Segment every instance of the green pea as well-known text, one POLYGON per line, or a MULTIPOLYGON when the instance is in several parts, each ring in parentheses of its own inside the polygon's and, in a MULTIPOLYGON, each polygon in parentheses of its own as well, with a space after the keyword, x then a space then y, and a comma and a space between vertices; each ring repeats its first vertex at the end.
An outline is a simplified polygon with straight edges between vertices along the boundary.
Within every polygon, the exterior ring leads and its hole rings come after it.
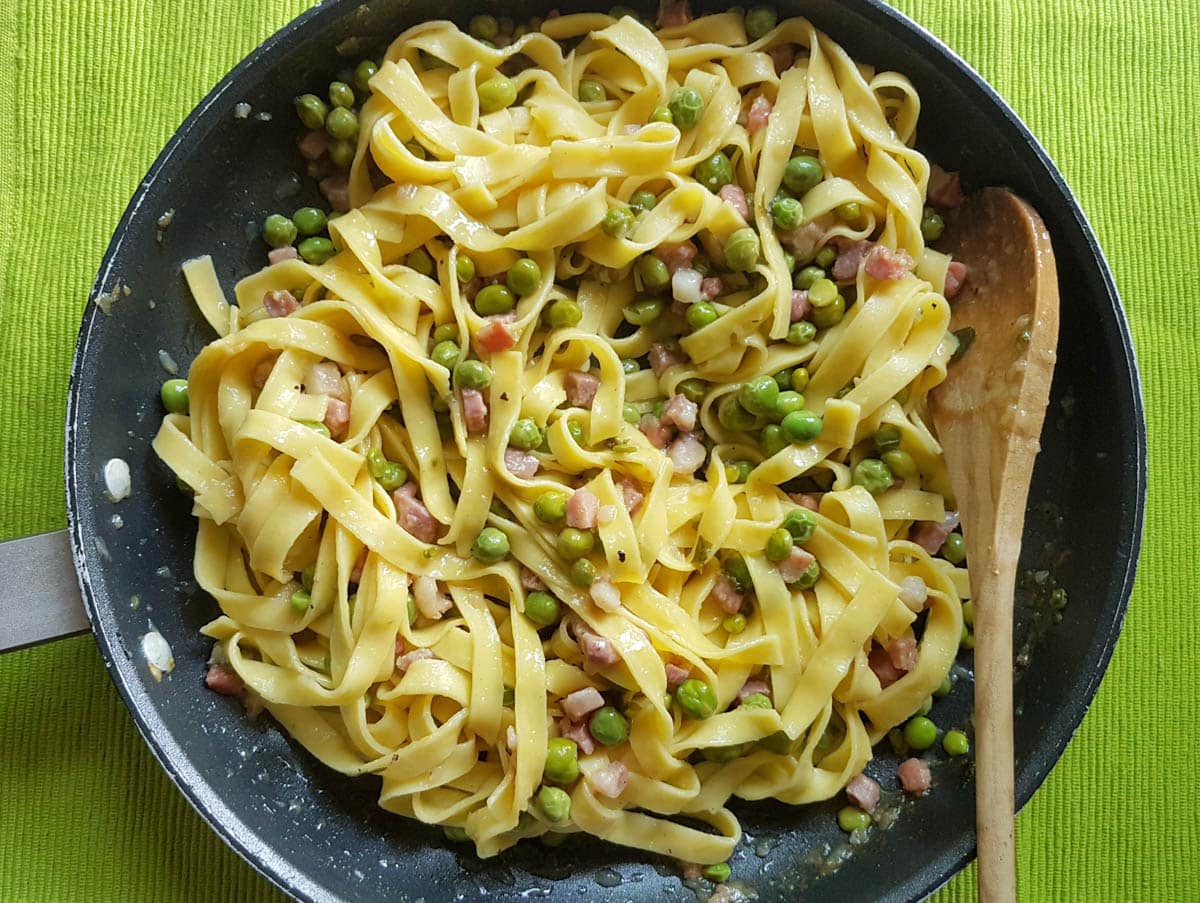
POLYGON ((692 177, 715 194, 723 187, 731 183, 733 177, 732 166, 728 157, 723 152, 719 151, 711 156, 700 161, 693 170, 692 177))
POLYGON ((752 229, 747 227, 735 231, 728 239, 724 250, 726 263, 732 270, 745 272, 753 269, 758 262, 760 251, 760 243, 757 233, 752 229))
POLYGON ((323 422, 315 421, 306 421, 297 421, 302 425, 310 429, 326 438, 332 438, 329 430, 323 422))
MULTIPOLYGON (((721 884, 729 880, 731 873, 731 867, 726 863, 717 863, 705 867, 701 873, 703 877, 717 884, 721 884)), ((740 746, 738 748, 740 753, 740 746)))
POLYGON ((328 152, 331 161, 338 169, 346 169, 350 167, 353 161, 357 148, 354 142, 346 140, 334 140, 330 145, 328 152))
POLYGON ((468 30, 472 37, 490 41, 495 39, 499 33, 499 25, 497 19, 490 15, 475 15, 468 24, 468 30))
POLYGON ((960 645, 963 649, 972 650, 974 647, 974 639, 973 634, 969 629, 964 626, 960 641, 960 645))
POLYGON ((571 799, 568 793, 560 788, 547 786, 543 786, 538 793, 538 804, 545 818, 552 823, 560 823, 565 821, 570 817, 571 799))
POLYGON ((613 706, 604 706, 593 713, 589 721, 589 731, 598 743, 607 746, 614 746, 623 742, 628 738, 629 730, 629 723, 627 718, 613 706))
POLYGON ((189 414, 189 395, 187 379, 171 379, 164 382, 160 389, 160 397, 164 407, 170 414, 189 414))
POLYGON ((676 700, 686 715, 698 719, 706 719, 716 712, 718 703, 715 693, 709 685, 701 680, 693 678, 682 682, 675 692, 676 700))
POLYGON ((701 379, 697 378, 689 378, 680 382, 676 387, 676 392, 694 403, 698 404, 702 402, 708 391, 708 383, 701 379))
POLYGON ((852 833, 857 830, 865 830, 871 826, 871 817, 867 812, 852 806, 847 806, 840 809, 837 816, 839 827, 847 833, 852 833))
POLYGON ((354 92, 351 86, 341 81, 335 81, 330 84, 328 94, 331 104, 336 108, 349 108, 354 106, 355 100, 354 92))
POLYGON ((889 468, 882 460, 874 458, 865 458, 854 466, 852 473, 852 481, 854 485, 862 486, 872 495, 879 495, 891 488, 893 481, 893 476, 889 468))
POLYGON ((799 200, 785 195, 778 195, 771 203, 770 212, 774 223, 777 228, 787 231, 794 229, 800 225, 804 218, 803 206, 799 200))
POLYGON ((613 207, 607 211, 601 221, 600 226, 603 233, 612 238, 621 238, 625 237, 634 224, 634 215, 631 210, 625 207, 613 207))
POLYGON ((578 325, 582 319, 582 308, 574 301, 564 298, 554 301, 546 310, 544 321, 552 328, 569 328, 578 325))
POLYGON ((622 411, 623 420, 632 425, 637 425, 640 421, 642 413, 638 407, 630 403, 624 403, 622 411))
POLYGON ((311 604, 311 594, 307 591, 302 590, 292 593, 290 599, 290 605, 293 611, 299 614, 302 614, 307 611, 311 604))
POLYGON ((965 733, 958 730, 950 730, 944 735, 942 743, 944 751, 951 756, 956 757, 966 755, 969 751, 969 742, 965 733))
POLYGON ((685 318, 689 326, 694 330, 699 330, 717 321, 720 315, 714 305, 707 301, 700 301, 688 306, 685 318))
POLYGON ((453 368, 457 362, 460 355, 460 348, 454 341, 446 340, 435 345, 431 353, 431 360, 435 363, 449 370, 453 368))
POLYGON ((951 533, 946 539, 941 548, 941 556, 946 560, 955 565, 961 564, 966 559, 966 549, 965 540, 962 534, 958 533, 951 533))
POLYGON ((435 345, 444 341, 448 341, 457 342, 460 335, 458 326, 456 322, 451 321, 436 326, 432 333, 431 338, 435 345))
POLYGON ((818 437, 823 429, 823 419, 814 412, 802 409, 791 413, 784 417, 781 426, 785 439, 790 443, 809 442, 818 437))
POLYGON ((413 598, 410 594, 407 603, 407 619, 410 627, 415 625, 417 621, 419 612, 413 598))
POLYGON ((814 261, 817 266, 827 270, 836 261, 838 254, 834 247, 827 246, 818 251, 815 257, 814 261))
POLYGON ((313 265, 322 265, 338 253, 331 240, 327 238, 318 236, 313 236, 305 239, 298 245, 297 249, 302 259, 313 265))
POLYGON ((476 267, 474 262, 470 257, 463 255, 459 255, 456 259, 456 275, 459 282, 464 283, 468 282, 476 276, 476 267))
POLYGON ((769 7, 757 6, 749 9, 745 15, 745 28, 747 36, 751 41, 759 40, 777 26, 778 18, 775 10, 769 7))
POLYGON ((772 532, 768 538, 765 548, 765 555, 769 561, 778 563, 788 558, 794 545, 793 538, 790 532, 782 527, 772 532))
POLYGON ((814 279, 808 289, 808 299, 815 310, 832 305, 839 296, 837 284, 826 278, 822 277, 814 279))
POLYGON ((796 745, 783 730, 775 733, 763 738, 758 741, 758 746, 767 751, 777 755, 790 755, 796 745))
POLYGON ((313 587, 315 576, 315 565, 310 565, 301 572, 301 585, 304 590, 311 593, 313 587))
POLYGON ((632 325, 637 326, 646 325, 655 321, 661 316, 665 308, 664 302, 656 299, 642 299, 626 306, 623 311, 623 318, 632 325))
MULTIPOLYGON (((778 420, 782 420, 788 415, 802 410, 805 403, 803 395, 790 389, 786 391, 781 391, 774 406, 773 416, 778 420)), ((787 379, 790 385, 790 373, 787 379)))
POLYGON ((942 680, 938 687, 934 690, 933 694, 935 697, 942 698, 948 696, 951 692, 953 688, 953 683, 949 675, 946 675, 942 680))
POLYGON ((810 315, 814 325, 819 328, 828 328, 836 325, 844 319, 845 309, 845 303, 842 296, 838 295, 832 304, 822 307, 814 307, 810 315))
POLYGON ((318 130, 323 128, 329 111, 328 105, 315 94, 305 94, 295 98, 294 103, 298 116, 305 127, 311 130, 318 130))
POLYGON ((917 475, 917 467, 912 455, 898 448, 882 453, 881 458, 894 475, 902 479, 911 479, 917 475))
POLYGON ((555 597, 545 592, 536 591, 528 594, 525 599, 524 613, 532 621, 540 627, 548 626, 558 622, 560 615, 560 603, 555 597))
POLYGON ((303 207, 294 212, 292 219, 299 234, 305 236, 311 236, 320 234, 326 229, 328 220, 325 212, 319 208, 313 207, 303 207))
POLYGON ((378 72, 378 68, 374 62, 370 60, 363 60, 357 66, 354 73, 354 77, 355 87, 361 92, 365 94, 370 92, 369 80, 378 72))
POLYGON ((651 191, 641 190, 632 194, 629 200, 629 206, 636 211, 648 211, 653 209, 657 203, 657 198, 651 191))
POLYGON ((547 754, 544 767, 544 776, 546 780, 559 784, 569 784, 573 782, 579 777, 578 756, 578 748, 575 741, 562 737, 549 739, 547 754))
POLYGON ((292 244, 297 236, 297 228, 292 220, 279 214, 272 214, 265 219, 262 232, 264 240, 270 247, 275 248, 285 247, 292 244))
POLYGON ((783 528, 787 530, 795 543, 803 543, 811 539, 817 526, 816 516, 809 509, 798 507, 791 510, 784 518, 782 524, 783 528))
POLYGON ((459 362, 454 368, 454 385, 459 388, 476 389, 484 389, 490 385, 492 378, 492 370, 485 364, 476 360, 465 360, 459 362))
POLYGON ((849 222, 853 222, 857 220, 861 217, 861 207, 859 203, 855 202, 845 202, 837 207, 835 211, 837 216, 844 221, 849 222))
POLYGON ((358 118, 354 111, 345 107, 337 107, 330 111, 325 121, 325 129, 330 136, 336 139, 347 140, 352 138, 357 134, 359 126, 358 118))
POLYGON ((876 449, 881 453, 899 448, 902 434, 899 428, 892 424, 884 424, 873 434, 873 443, 876 449))
POLYGON ((541 522, 549 524, 563 520, 569 498, 565 493, 551 490, 543 493, 534 501, 534 514, 541 522))
POLYGON ((769 457, 773 456, 787 447, 788 443, 779 425, 772 424, 763 428, 760 437, 760 443, 762 446, 765 454, 769 457))
POLYGON ((625 375, 631 375, 641 371, 641 365, 637 359, 622 359, 621 362, 622 370, 625 375))
POLYGON ((704 111, 704 101, 698 91, 688 87, 682 87, 675 90, 671 95, 668 105, 674 124, 682 130, 692 129, 699 121, 704 111))
POLYGON ((734 554, 725 559, 721 567, 734 583, 739 592, 745 592, 751 589, 753 585, 751 576, 748 567, 740 554, 734 554))
POLYGON ((734 635, 739 634, 745 630, 746 626, 746 616, 739 613, 727 618, 722 622, 722 626, 725 631, 734 635))
POLYGON ((923 716, 916 716, 908 721, 904 727, 904 739, 913 750, 924 750, 933 746, 937 738, 937 728, 931 720, 923 716))
POLYGON ((534 420, 527 418, 517 419, 510 430, 509 445, 522 450, 529 451, 537 448, 541 445, 543 437, 542 432, 534 420))
POLYGON ((378 479, 383 489, 387 491, 392 492, 401 487, 407 481, 408 475, 407 471, 402 465, 397 462, 388 462, 382 474, 378 479))
POLYGON ((754 415, 746 410, 739 400, 738 393, 733 393, 723 397, 718 406, 718 420, 727 430, 742 432, 753 429, 756 424, 756 419, 754 415))
POLYGON ((755 466, 753 462, 746 460, 738 460, 730 463, 726 465, 726 478, 729 483, 741 484, 746 483, 755 466))
POLYGON ((539 265, 533 260, 529 258, 522 258, 512 265, 506 276, 506 285, 512 293, 522 296, 527 295, 536 290, 540 283, 542 275, 539 265))
POLYGON ((674 117, 672 111, 667 106, 659 106, 653 111, 649 120, 651 122, 674 124, 674 117))
POLYGON ((447 825, 443 827, 443 832, 447 839, 453 842, 465 842, 469 840, 469 836, 464 828, 456 826, 447 825))
POLYGON ((813 341, 816 335, 817 331, 816 327, 810 322, 806 321, 799 321, 790 325, 786 338, 786 342, 793 345, 805 345, 813 341))
POLYGON ((506 76, 496 75, 482 83, 478 88, 478 95, 480 108, 483 113, 491 113, 511 106, 517 98, 517 90, 514 82, 506 76))
POLYGON ((787 189, 796 195, 801 195, 809 191, 821 181, 824 175, 823 167, 818 159, 809 155, 799 155, 788 161, 783 176, 783 182, 787 189))
POLYGON ((742 385, 738 392, 738 399, 743 407, 752 414, 767 416, 773 411, 779 395, 779 386, 772 377, 767 375, 763 375, 754 378, 742 385))
POLYGON ((424 247, 416 248, 406 256, 405 265, 420 274, 427 277, 434 277, 436 270, 436 266, 432 257, 424 247))
POLYGON ((926 208, 923 214, 920 224, 920 228, 923 238, 928 242, 937 241, 943 235, 945 224, 941 215, 931 208, 926 208))
POLYGON ((636 270, 642 281, 644 287, 651 292, 666 288, 671 282, 671 275, 665 262, 653 255, 643 255, 636 264, 636 270))
POLYGON ((580 423, 570 421, 567 428, 569 434, 578 445, 582 446, 586 445, 586 439, 584 429, 580 423))
POLYGON ((797 392, 803 392, 807 389, 810 379, 809 371, 803 367, 798 367, 791 373, 791 388, 797 392))
POLYGON ((826 279, 826 272, 819 267, 813 266, 806 266, 797 273, 793 282, 794 287, 799 290, 809 290, 818 279, 822 280, 826 279))
POLYGON ((497 528, 488 526, 484 528, 478 535, 472 547, 472 554, 479 561, 486 564, 498 562, 509 554, 510 546, 508 538, 504 532, 497 528))
POLYGON ((372 477, 377 480, 381 477, 388 462, 388 461, 382 450, 376 448, 368 451, 366 455, 368 470, 372 477))
POLYGON ((483 287, 476 295, 474 301, 474 307, 481 316, 490 316, 508 313, 514 309, 516 302, 514 294, 505 286, 496 284, 483 287))
POLYGON ((583 557, 593 550, 595 543, 595 536, 590 532, 568 527, 559 532, 556 542, 556 547, 560 556, 568 561, 574 561, 583 557))
POLYGON ((580 82, 578 92, 578 98, 580 102, 587 103, 604 101, 606 98, 606 93, 604 87, 598 82, 590 80, 585 80, 580 82))
POLYGON ((969 627, 974 627, 974 617, 975 611, 973 602, 969 601, 962 604, 963 623, 969 627))
POLYGON ((1066 607, 1068 599, 1067 593, 1065 589, 1061 587, 1056 587, 1051 593, 1050 600, 1052 607, 1060 611, 1066 607))
POLYGON ((596 578, 596 569, 594 564, 586 558, 581 558, 572 563, 569 575, 570 581, 574 586, 585 589, 592 586, 596 578))
POLYGON ((815 586, 819 579, 821 574, 821 570, 818 562, 814 561, 805 571, 794 585, 801 589, 810 589, 815 586))
POLYGON ((769 710, 774 708, 773 704, 769 697, 762 693, 754 693, 746 696, 741 703, 741 708, 769 710))

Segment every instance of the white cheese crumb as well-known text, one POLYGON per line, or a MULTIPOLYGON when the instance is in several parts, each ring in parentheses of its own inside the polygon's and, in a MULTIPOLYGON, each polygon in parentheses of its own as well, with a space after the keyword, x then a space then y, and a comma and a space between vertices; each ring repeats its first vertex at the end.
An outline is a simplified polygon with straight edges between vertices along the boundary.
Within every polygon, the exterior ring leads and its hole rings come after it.
POLYGON ((151 630, 142 639, 141 646, 150 671, 157 681, 161 681, 164 674, 170 673, 175 666, 172 650, 167 642, 159 632, 150 624, 151 630))
POLYGON ((237 119, 245 119, 250 115, 252 108, 250 104, 245 102, 241 102, 236 104, 233 110, 233 116, 237 119))
POLYGON ((160 364, 166 372, 173 376, 178 374, 179 369, 177 364, 168 351, 164 349, 159 349, 158 354, 160 364))
POLYGON ((116 503, 130 496, 131 492, 131 478, 129 466, 122 458, 112 458, 104 466, 104 478, 106 490, 106 494, 110 501, 116 503))

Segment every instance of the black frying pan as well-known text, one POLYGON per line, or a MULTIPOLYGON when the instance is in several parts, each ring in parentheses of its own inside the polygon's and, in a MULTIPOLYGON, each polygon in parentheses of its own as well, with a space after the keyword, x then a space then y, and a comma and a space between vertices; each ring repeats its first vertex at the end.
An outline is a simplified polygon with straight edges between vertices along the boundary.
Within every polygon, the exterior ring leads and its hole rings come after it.
MULTIPOLYGON (((211 335, 187 296, 177 269, 183 259, 210 252, 226 287, 263 264, 264 247, 249 237, 265 213, 318 201, 313 185, 282 201, 287 174, 299 168, 290 98, 325 83, 343 63, 335 47, 355 58, 375 51, 410 23, 455 12, 463 24, 475 8, 450 9, 429 0, 331 0, 282 29, 224 79, 185 122, 152 167, 116 230, 92 297, 129 285, 107 316, 90 304, 81 329, 72 375, 67 424, 66 474, 70 540, 88 614, 110 673, 149 746, 182 792, 231 846, 278 886, 303 900, 449 900, 482 895, 504 901, 552 895, 593 901, 690 899, 671 863, 583 838, 552 851, 531 842, 486 863, 443 839, 441 832, 385 813, 376 807, 377 780, 347 780, 326 770, 270 724, 246 719, 240 704, 202 689, 209 644, 197 631, 217 610, 190 577, 194 530, 188 504, 149 448, 159 420, 160 348, 184 367, 211 335), (152 678, 139 645, 151 621, 172 646, 177 666, 161 683, 152 678), (103 497, 102 467, 109 458, 124 457, 133 469, 134 495, 116 507, 103 497), (159 239, 157 221, 169 209, 175 218, 159 239), (239 101, 252 105, 249 118, 234 118, 239 101)), ((1024 539, 1023 567, 1044 572, 1017 592, 1016 791, 1022 805, 1044 779, 1080 722, 1110 658, 1133 580, 1145 491, 1145 429, 1135 361, 1117 293, 1093 232, 1057 170, 1021 122, 982 79, 936 39, 877 0, 781 2, 781 14, 805 14, 862 60, 907 73, 922 94, 921 145, 934 161, 963 172, 968 185, 1010 185, 1039 209, 1054 240, 1062 282, 1060 355, 1024 539), (1046 598, 1056 580, 1072 599, 1058 624, 1046 598)), ((844 841, 834 822, 835 802, 802 808, 763 804, 737 806, 749 838, 733 859, 734 874, 767 900, 912 900, 933 891, 973 855, 973 785, 968 763, 957 760, 938 770, 930 797, 908 805, 894 828, 873 835, 840 869, 822 876, 822 845, 844 841)), ((961 679, 951 697, 938 703, 938 721, 961 724, 971 709, 971 681, 961 679)), ((883 754, 868 771, 894 787, 895 758, 883 754)), ((547 10, 522 0, 494 10, 521 19, 547 10)))

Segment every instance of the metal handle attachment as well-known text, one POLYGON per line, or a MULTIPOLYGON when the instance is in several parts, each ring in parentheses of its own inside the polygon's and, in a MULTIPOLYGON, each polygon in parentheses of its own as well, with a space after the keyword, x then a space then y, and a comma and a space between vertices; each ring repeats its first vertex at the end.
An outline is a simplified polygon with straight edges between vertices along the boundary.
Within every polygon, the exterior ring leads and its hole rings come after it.
POLYGON ((0 653, 87 631, 91 627, 81 599, 68 533, 64 530, 0 543, 0 653))

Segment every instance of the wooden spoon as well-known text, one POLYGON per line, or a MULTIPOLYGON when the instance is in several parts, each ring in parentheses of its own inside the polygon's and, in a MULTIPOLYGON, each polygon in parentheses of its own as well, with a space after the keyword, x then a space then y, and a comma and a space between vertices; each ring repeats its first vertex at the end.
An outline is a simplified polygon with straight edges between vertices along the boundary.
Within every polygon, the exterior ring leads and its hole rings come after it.
POLYGON ((1014 789, 1012 630, 1014 591, 1028 492, 1049 394, 1056 353, 1059 311, 1058 283, 1053 250, 1043 222, 1031 206, 1007 190, 990 188, 968 197, 948 219, 943 247, 968 266, 968 279, 952 306, 952 330, 974 329, 974 343, 949 369, 946 379, 930 398, 934 424, 945 455, 963 526, 975 613, 975 682, 976 783, 979 901, 1002 903, 1015 900, 1014 789))

